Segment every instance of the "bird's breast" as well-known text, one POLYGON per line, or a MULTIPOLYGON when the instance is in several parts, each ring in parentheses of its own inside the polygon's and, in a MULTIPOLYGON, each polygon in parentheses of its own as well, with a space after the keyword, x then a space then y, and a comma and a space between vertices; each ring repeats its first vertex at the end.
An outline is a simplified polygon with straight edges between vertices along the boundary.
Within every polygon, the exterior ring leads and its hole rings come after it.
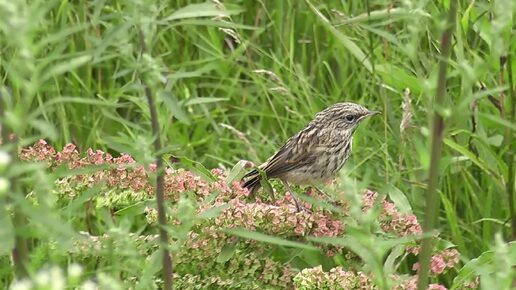
POLYGON ((320 161, 321 163, 321 167, 325 167, 325 169, 322 177, 326 179, 333 177, 342 167, 350 155, 352 147, 352 142, 341 142, 336 146, 329 148, 327 152, 324 153, 325 156, 322 157, 320 161))

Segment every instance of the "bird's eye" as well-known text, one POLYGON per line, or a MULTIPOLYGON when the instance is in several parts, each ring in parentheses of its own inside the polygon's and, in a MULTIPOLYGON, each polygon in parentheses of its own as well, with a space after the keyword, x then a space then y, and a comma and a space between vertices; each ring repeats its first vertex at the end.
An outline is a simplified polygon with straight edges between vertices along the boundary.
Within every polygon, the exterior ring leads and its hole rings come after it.
POLYGON ((348 122, 353 122, 355 120, 355 116, 350 114, 351 115, 346 115, 345 118, 348 122))

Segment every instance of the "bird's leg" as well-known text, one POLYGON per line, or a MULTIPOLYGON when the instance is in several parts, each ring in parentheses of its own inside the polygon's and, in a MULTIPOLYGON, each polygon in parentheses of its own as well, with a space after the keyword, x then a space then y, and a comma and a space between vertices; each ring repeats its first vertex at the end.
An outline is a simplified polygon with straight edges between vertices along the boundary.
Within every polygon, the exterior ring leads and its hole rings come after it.
POLYGON ((323 191, 317 187, 316 186, 312 186, 312 188, 313 188, 321 195, 325 196, 329 198, 333 198, 331 196, 323 191))
POLYGON ((299 203, 295 196, 295 195, 288 184, 285 180, 281 179, 282 182, 285 187, 292 197, 295 203, 297 211, 299 212, 303 209, 302 208, 299 203))
POLYGON ((328 198, 330 204, 332 204, 334 206, 338 206, 338 204, 331 195, 321 190, 317 187, 312 185, 311 187, 317 191, 320 195, 325 196, 328 198))

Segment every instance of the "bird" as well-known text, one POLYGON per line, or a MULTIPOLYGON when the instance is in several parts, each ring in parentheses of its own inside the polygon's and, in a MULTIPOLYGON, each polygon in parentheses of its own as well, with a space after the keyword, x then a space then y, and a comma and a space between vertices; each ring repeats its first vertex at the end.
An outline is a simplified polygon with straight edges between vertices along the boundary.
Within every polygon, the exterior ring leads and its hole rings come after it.
POLYGON ((347 102, 340 102, 332 105, 321 111, 302 129, 296 134, 290 137, 280 149, 266 161, 243 176, 243 187, 248 189, 252 197, 261 186, 262 171, 267 179, 279 179, 293 198, 298 212, 302 210, 289 184, 302 185, 309 185, 321 192, 315 185, 325 182, 335 177, 351 155, 353 136, 357 127, 364 119, 382 113, 378 111, 372 111, 358 104, 347 102))

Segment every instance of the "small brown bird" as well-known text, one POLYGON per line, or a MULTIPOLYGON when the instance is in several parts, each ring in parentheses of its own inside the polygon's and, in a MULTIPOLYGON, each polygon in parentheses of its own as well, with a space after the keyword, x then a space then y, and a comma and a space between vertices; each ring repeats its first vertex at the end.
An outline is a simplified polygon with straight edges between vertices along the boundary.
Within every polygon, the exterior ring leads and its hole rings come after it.
MULTIPOLYGON (((377 111, 371 111, 357 104, 351 103, 337 103, 316 114, 315 118, 297 134, 289 138, 285 144, 270 158, 258 168, 265 173, 267 178, 280 179, 295 201, 298 211, 301 209, 288 183, 300 185, 313 185, 327 181, 336 175, 351 154, 353 134, 360 122, 366 118, 381 113, 377 111)), ((243 186, 249 189, 252 195, 261 187, 261 176, 256 168, 242 177, 246 180, 243 186)))

